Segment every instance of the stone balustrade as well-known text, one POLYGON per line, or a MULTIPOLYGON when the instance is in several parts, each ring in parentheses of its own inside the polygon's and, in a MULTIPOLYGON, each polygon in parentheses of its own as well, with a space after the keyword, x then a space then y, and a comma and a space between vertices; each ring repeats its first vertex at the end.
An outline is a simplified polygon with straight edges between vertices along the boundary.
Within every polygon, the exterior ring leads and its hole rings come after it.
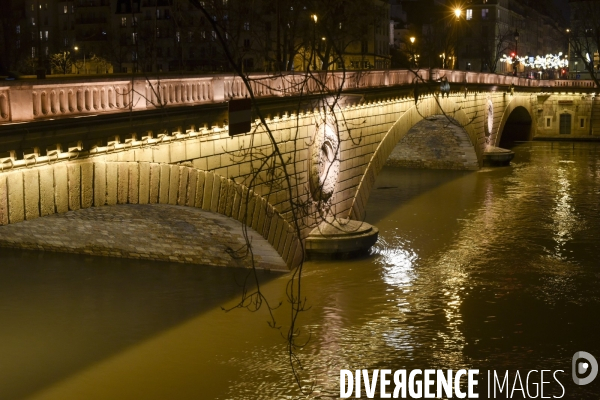
MULTIPOLYGON (((90 78, 86 80, 62 79, 39 81, 5 81, 0 88, 0 123, 20 122, 103 113, 112 113, 150 109, 158 107, 191 105, 222 102, 228 99, 247 97, 249 93, 242 79, 237 76, 220 74, 208 76, 184 76, 176 78, 167 77, 159 79, 137 77, 127 80, 111 77, 90 78)), ((347 90, 412 84, 416 82, 416 73, 422 80, 429 80, 430 73, 433 80, 446 79, 451 83, 497 85, 511 85, 523 87, 563 87, 594 88, 594 82, 585 80, 570 81, 564 80, 533 80, 504 75, 463 71, 433 69, 414 72, 407 70, 389 70, 341 72, 315 72, 312 78, 303 73, 289 73, 281 75, 254 73, 249 75, 251 88, 256 97, 281 96, 321 93, 325 91, 347 90)))

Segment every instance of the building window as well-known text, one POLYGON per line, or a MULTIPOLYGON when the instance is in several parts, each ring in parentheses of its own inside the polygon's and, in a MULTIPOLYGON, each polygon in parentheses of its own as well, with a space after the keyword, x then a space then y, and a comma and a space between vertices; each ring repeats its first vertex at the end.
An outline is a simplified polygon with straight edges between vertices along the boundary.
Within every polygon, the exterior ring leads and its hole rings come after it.
POLYGON ((48 56, 49 54, 49 48, 47 45, 45 48, 45 55, 48 56))
POLYGON ((201 38, 204 39, 206 38, 206 33, 205 31, 201 31, 201 38))
POLYGON ((32 58, 35 58, 36 54, 36 49, 37 48, 33 47, 31 49, 32 58))
POLYGON ((159 38, 160 36, 160 29, 158 26, 156 29, 156 37, 159 38))
POLYGON ((32 17, 31 20, 31 25, 34 26, 35 26, 35 18, 32 17))
POLYGON ((581 128, 585 128, 585 118, 583 117, 579 117, 579 127, 581 128))
POLYGON ((127 25, 127 17, 122 17, 121 20, 121 27, 126 27, 127 25))
POLYGON ((559 134, 571 134, 571 118, 572 118, 571 114, 566 113, 560 115, 560 121, 559 134))
POLYGON ((193 32, 189 31, 188 34, 188 42, 191 43, 193 39, 193 32))
POLYGON ((249 49, 250 47, 250 40, 248 39, 244 39, 244 48, 249 49))
POLYGON ((471 9, 467 9, 466 12, 466 20, 471 20, 473 15, 473 10, 471 9))
POLYGON ((250 29, 250 23, 248 22, 244 22, 243 27, 244 30, 249 31, 250 29))
POLYGON ((212 35, 211 38, 213 41, 216 40, 217 36, 215 31, 212 31, 212 35))
POLYGON ((63 13, 66 14, 68 13, 68 7, 66 4, 63 8, 63 13))
POLYGON ((551 121, 552 121, 552 117, 547 117, 549 116, 545 117, 545 128, 550 129, 552 124, 551 121))
POLYGON ((482 14, 482 19, 486 19, 488 18, 489 10, 490 9, 482 9, 481 16, 482 14))
POLYGON ((21 25, 17 25, 16 28, 16 33, 19 34, 20 34, 21 31, 20 26, 21 25))
POLYGON ((180 33, 178 30, 176 33, 176 42, 179 43, 180 43, 180 33))
POLYGON ((136 44, 137 42, 138 35, 135 31, 133 34, 132 32, 132 44, 136 44))
POLYGON ((20 47, 20 40, 16 40, 16 48, 19 49, 20 47))
POLYGON ((48 41, 49 39, 49 32, 47 31, 45 31, 44 35, 45 41, 48 41))

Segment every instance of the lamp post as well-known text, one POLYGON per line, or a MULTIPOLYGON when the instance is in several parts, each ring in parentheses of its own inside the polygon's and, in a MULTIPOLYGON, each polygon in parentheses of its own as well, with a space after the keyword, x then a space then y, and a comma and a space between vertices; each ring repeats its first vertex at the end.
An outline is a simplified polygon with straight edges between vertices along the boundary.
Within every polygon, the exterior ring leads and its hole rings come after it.
POLYGON ((462 15, 462 9, 460 8, 455 8, 454 10, 454 14, 456 18, 455 26, 456 40, 455 44, 454 65, 454 69, 460 69, 459 66, 459 59, 458 55, 459 51, 459 22, 462 15))
POLYGON ((412 35, 409 39, 409 40, 411 44, 410 48, 410 52, 411 60, 412 64, 416 64, 415 58, 414 45, 416 38, 413 36, 412 35))
MULTIPOLYGON (((85 74, 86 72, 86 55, 84 51, 83 53, 84 60, 83 64, 83 68, 85 74)), ((77 52, 79 49, 77 45, 76 47, 75 45, 74 50, 77 52)))
POLYGON ((313 53, 312 58, 313 56, 313 70, 316 70, 316 26, 318 18, 316 14, 312 14, 311 17, 312 18, 314 22, 313 29, 313 53))
POLYGON ((513 64, 513 76, 517 76, 518 72, 518 46, 519 34, 518 30, 515 30, 514 34, 515 44, 515 60, 513 64))

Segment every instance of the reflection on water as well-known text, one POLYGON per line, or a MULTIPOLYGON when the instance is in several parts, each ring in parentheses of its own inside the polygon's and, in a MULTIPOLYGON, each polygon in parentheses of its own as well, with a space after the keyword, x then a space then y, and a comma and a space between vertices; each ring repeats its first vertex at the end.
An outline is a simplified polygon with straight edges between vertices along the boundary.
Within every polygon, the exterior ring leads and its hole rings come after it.
MULTIPOLYGON (((380 228, 380 239, 368 258, 344 261, 307 263, 302 285, 310 310, 300 316, 301 338, 310 340, 298 354, 303 363, 302 383, 314 387, 313 397, 336 398, 339 394, 339 370, 365 368, 471 368, 504 370, 565 369, 560 378, 571 398, 596 399, 600 390, 600 380, 584 387, 574 387, 570 377, 571 356, 582 349, 600 357, 599 329, 600 289, 599 249, 600 225, 600 146, 595 144, 568 144, 533 143, 516 146, 513 166, 469 173, 459 172, 383 169, 368 204, 367 221, 380 228)), ((185 310, 177 321, 188 320, 167 332, 163 322, 150 329, 155 339, 134 338, 142 344, 114 346, 118 357, 89 361, 84 347, 68 354, 87 370, 50 380, 38 378, 37 387, 45 387, 33 399, 117 398, 173 399, 292 399, 300 394, 291 375, 280 332, 267 327, 265 314, 240 311, 225 314, 211 302, 209 311, 191 307, 197 294, 186 290, 186 295, 164 305, 160 301, 139 305, 141 312, 160 321, 180 302, 185 310), (132 377, 141 368, 144 380, 132 385, 132 377), (132 371, 117 373, 124 364, 132 371)), ((93 297, 87 301, 92 316, 102 304, 123 305, 139 296, 118 286, 111 297, 93 297)), ((263 286, 271 299, 283 299, 288 276, 275 276, 263 286)), ((23 346, 22 354, 10 354, 24 369, 35 360, 35 349, 28 355, 23 346)), ((164 283, 166 288, 179 286, 191 276, 174 271, 164 283)), ((18 293, 3 297, 4 309, 19 313, 18 293)), ((80 302, 87 297, 67 286, 69 302, 80 302)), ((275 312, 284 329, 289 315, 285 307, 275 312)), ((228 286, 220 279, 210 281, 215 294, 228 286)), ((49 291, 48 277, 40 276, 37 291, 49 291)), ((124 337, 137 326, 133 323, 119 327, 124 337)), ((129 273, 125 270, 109 277, 116 282, 129 273)), ((560 388, 550 388, 544 395, 561 394, 560 388)), ((13 320, 12 324, 24 324, 19 329, 27 334, 25 321, 13 320)), ((28 379, 44 375, 44 365, 28 379)), ((44 337, 44 332, 29 333, 29 337, 44 337)), ((37 280, 35 267, 27 279, 37 280)), ((77 328, 79 324, 67 317, 68 323, 77 328)), ((8 366, 6 359, 0 359, 0 365, 8 366)), ((215 301, 229 303, 222 296, 215 301)), ((0 340, 0 351, 7 351, 0 340)))

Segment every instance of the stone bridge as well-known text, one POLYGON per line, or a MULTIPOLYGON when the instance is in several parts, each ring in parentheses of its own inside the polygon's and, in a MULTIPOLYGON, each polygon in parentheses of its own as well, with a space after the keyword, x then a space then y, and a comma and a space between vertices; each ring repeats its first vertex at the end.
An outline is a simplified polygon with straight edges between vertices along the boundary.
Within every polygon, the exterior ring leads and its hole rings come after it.
MULTIPOLYGON (((314 210, 323 204, 336 216, 358 220, 364 217, 367 202, 377 176, 398 144, 401 164, 437 168, 476 169, 482 166, 485 152, 509 141, 564 137, 588 139, 600 137, 600 131, 593 126, 594 115, 600 116, 594 88, 584 81, 533 81, 495 75, 433 70, 432 77, 450 80, 450 94, 440 94, 439 84, 415 86, 407 71, 381 71, 346 80, 344 89, 351 94, 364 87, 375 90, 398 87, 398 95, 375 101, 343 102, 333 109, 292 110, 265 120, 285 162, 290 181, 281 181, 267 168, 253 174, 263 160, 247 157, 248 148, 256 154, 268 154, 274 148, 264 124, 256 119, 249 134, 230 137, 226 126, 197 127, 160 135, 139 133, 126 138, 113 136, 89 148, 58 143, 42 153, 37 147, 21 156, 8 150, 0 160, 0 225, 12 224, 60 213, 94 207, 123 204, 165 204, 201 208, 246 223, 266 239, 291 268, 302 260, 300 241, 305 239, 315 222, 309 216, 300 221, 300 235, 294 230, 291 204, 305 203, 314 210), (437 121, 437 129, 427 129, 437 121)), ((50 85, 43 86, 15 84, 0 89, 0 111, 5 123, 29 121, 62 113, 64 118, 76 113, 133 111, 156 106, 152 93, 161 93, 159 101, 178 103, 216 102, 246 95, 245 88, 233 78, 183 78, 175 82, 155 82, 157 92, 146 82, 93 83, 73 89, 50 85)), ((261 77, 253 81, 258 94, 265 96, 298 95, 292 76, 275 84, 276 90, 261 89, 261 77)), ((339 85, 341 78, 333 73, 327 84, 339 85)), ((424 81, 428 81, 429 71, 421 71, 424 81)))

